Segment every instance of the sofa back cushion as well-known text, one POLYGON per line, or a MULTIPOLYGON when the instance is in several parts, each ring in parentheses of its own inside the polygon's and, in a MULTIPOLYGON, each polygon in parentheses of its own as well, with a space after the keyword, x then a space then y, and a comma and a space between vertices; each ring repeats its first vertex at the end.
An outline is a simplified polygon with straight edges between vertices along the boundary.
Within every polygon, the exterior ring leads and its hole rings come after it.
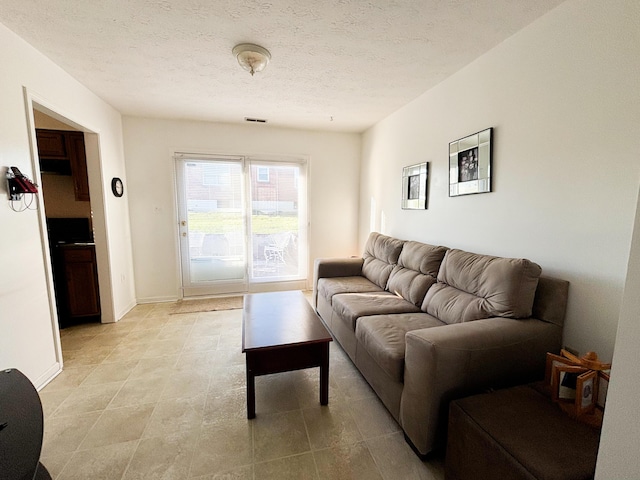
POLYGON ((434 246, 413 241, 405 241, 397 264, 393 269, 390 275, 387 288, 391 292, 395 293, 417 306, 421 306, 427 291, 436 281, 439 269, 447 249, 440 246, 434 246))
POLYGON ((447 251, 439 271, 436 283, 428 291, 422 305, 422 310, 449 324, 463 322, 492 317, 527 318, 531 316, 533 302, 541 270, 540 266, 526 259, 503 258, 476 254, 453 249, 447 251))
POLYGON ((367 241, 363 255, 364 262, 362 268, 363 275, 369 280, 385 290, 391 271, 398 261, 404 241, 383 235, 376 232, 372 232, 367 241))

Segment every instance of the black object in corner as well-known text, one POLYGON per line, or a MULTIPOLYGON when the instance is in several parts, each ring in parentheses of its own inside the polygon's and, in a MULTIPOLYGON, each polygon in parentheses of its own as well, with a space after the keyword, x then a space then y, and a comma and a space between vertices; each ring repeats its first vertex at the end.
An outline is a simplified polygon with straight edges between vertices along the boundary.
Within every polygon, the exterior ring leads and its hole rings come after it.
POLYGON ((52 480, 45 467, 39 462, 43 439, 43 415, 41 403, 38 393, 26 376, 16 369, 0 370, 0 423, 4 428, 0 428, 0 479, 31 480, 52 480))

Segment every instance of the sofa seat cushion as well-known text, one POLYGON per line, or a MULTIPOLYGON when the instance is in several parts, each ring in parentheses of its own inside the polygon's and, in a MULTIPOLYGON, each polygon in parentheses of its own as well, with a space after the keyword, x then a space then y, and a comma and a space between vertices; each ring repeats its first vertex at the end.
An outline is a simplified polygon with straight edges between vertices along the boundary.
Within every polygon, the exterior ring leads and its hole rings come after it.
POLYGON ((337 294, 346 293, 382 292, 382 288, 381 288, 364 277, 360 276, 352 276, 350 277, 342 277, 320 278, 317 283, 318 294, 327 300, 331 304, 333 296, 337 294))
POLYGON ((401 313, 421 312, 419 308, 401 297, 388 292, 384 291, 382 292, 360 293, 347 293, 334 295, 332 305, 334 311, 351 330, 355 332, 356 322, 359 317, 371 315, 401 313))
POLYGON ((525 318, 530 317, 541 268, 537 264, 525 259, 502 258, 476 254, 453 249, 447 251, 439 271, 437 281, 428 291, 422 305, 422 310, 449 324, 463 322, 492 317, 525 318))
POLYGON ((358 320, 356 327, 356 337, 359 343, 358 348, 364 348, 371 357, 378 365, 383 370, 395 381, 402 382, 404 375, 405 337, 407 332, 420 329, 446 325, 436 318, 423 312, 411 313, 384 315, 377 315, 362 317, 358 320))
POLYGON ((397 264, 390 273, 387 289, 391 292, 396 293, 417 306, 421 306, 427 291, 436 281, 440 265, 447 250, 447 247, 434 246, 413 241, 405 241, 397 264))
POLYGON ((391 272, 398 261, 401 251, 403 247, 404 241, 383 235, 376 232, 372 232, 367 241, 363 255, 363 259, 362 274, 368 279, 383 289, 385 289, 391 272))

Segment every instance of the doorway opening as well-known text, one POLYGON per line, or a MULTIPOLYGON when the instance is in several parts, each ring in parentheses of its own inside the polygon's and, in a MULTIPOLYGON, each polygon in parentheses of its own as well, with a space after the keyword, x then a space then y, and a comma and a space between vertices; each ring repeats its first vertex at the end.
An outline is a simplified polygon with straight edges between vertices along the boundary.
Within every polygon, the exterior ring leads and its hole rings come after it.
POLYGON ((77 324, 101 321, 100 295, 93 223, 93 213, 89 190, 84 133, 78 129, 34 108, 33 112, 42 192, 42 208, 45 214, 47 238, 59 328, 63 329, 77 324))

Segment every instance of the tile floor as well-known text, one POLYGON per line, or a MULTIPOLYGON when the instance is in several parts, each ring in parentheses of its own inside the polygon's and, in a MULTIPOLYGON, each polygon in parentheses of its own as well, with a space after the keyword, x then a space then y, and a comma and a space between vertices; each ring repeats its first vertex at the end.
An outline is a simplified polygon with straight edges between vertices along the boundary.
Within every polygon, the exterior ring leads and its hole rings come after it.
POLYGON ((320 406, 318 398, 318 368, 256 378, 256 419, 246 420, 245 361, 241 349, 241 310, 169 315, 170 304, 139 305, 117 324, 86 324, 61 331, 65 370, 40 392, 45 414, 45 430, 42 461, 56 480, 211 479, 394 479, 444 479, 441 460, 421 461, 405 443, 402 432, 336 342, 331 343, 329 406, 320 406))

